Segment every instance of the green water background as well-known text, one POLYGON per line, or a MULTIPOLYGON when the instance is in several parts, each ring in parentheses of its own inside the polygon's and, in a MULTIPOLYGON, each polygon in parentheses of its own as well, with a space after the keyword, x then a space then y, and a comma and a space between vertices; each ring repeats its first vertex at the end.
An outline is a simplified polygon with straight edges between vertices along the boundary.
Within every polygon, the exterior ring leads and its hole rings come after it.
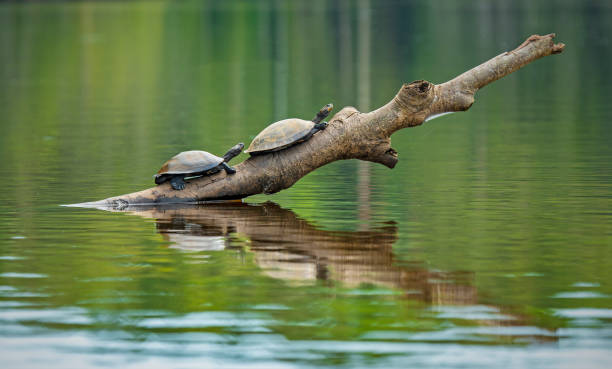
MULTIPOLYGON (((13 367, 60 367, 73 360, 83 367, 181 365, 279 367, 340 366, 399 367, 410 364, 426 367, 559 367, 605 367, 612 340, 612 112, 610 108, 612 8, 606 1, 545 1, 414 2, 340 1, 71 2, 0 4, 0 169, 5 178, 0 196, 0 319, 4 356, 13 367), (338 240, 347 259, 363 257, 347 245, 369 230, 393 238, 386 270, 435 273, 477 292, 466 303, 415 298, 398 284, 367 281, 368 270, 346 276, 330 268, 327 278, 290 278, 263 262, 254 234, 240 234, 229 229, 211 236, 191 231, 185 224, 205 224, 202 220, 173 223, 177 234, 192 234, 200 244, 220 236, 225 251, 187 250, 159 229, 162 221, 131 215, 58 207, 62 204, 96 200, 149 187, 154 173, 166 159, 183 150, 201 149, 220 154, 240 140, 247 143, 269 123, 290 116, 309 118, 325 103, 371 110, 389 102, 403 82, 424 78, 438 84, 520 43, 530 34, 553 32, 568 46, 563 54, 542 59, 480 91, 470 111, 448 115, 391 137, 400 159, 395 169, 354 161, 335 162, 312 173, 284 192, 245 200, 254 205, 271 200, 284 210, 269 227, 280 234, 287 219, 300 218, 316 231, 291 231, 321 237, 348 231, 338 240), (395 229, 376 232, 391 223, 395 229)), ((277 242, 275 247, 286 255, 310 255, 308 250, 277 242)), ((312 264, 312 258, 293 262, 295 270, 312 264)), ((254 223, 268 219, 249 215, 254 223)))

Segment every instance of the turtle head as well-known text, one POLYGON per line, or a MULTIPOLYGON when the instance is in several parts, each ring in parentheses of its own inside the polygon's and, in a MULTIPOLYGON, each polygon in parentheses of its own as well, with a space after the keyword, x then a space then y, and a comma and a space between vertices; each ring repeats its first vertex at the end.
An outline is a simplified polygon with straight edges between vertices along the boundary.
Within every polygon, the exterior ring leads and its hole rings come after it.
POLYGON ((327 117, 332 110, 333 109, 333 105, 334 104, 330 103, 326 105, 317 113, 317 114, 315 118, 314 117, 313 122, 318 123, 319 123, 326 117, 327 117))
POLYGON ((244 143, 239 143, 229 149, 227 153, 223 156, 224 162, 228 162, 229 161, 234 157, 240 154, 240 153, 244 147, 244 143))
POLYGON ((324 114, 326 117, 333 109, 333 105, 334 104, 330 103, 326 105, 320 110, 320 114, 324 114))

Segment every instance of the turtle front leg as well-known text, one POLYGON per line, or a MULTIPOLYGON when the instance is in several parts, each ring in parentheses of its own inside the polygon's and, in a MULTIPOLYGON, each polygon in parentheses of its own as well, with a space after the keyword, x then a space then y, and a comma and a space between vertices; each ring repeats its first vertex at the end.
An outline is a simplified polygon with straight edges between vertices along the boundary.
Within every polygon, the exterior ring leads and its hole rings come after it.
POLYGON ((317 130, 323 130, 327 127, 328 123, 324 121, 323 122, 315 124, 313 128, 317 130))
POLYGON ((323 122, 319 123, 316 123, 314 126, 307 135, 302 138, 299 142, 307 141, 309 139, 316 133, 326 128, 328 124, 327 122, 323 122))
POLYGON ((222 168, 224 169, 227 174, 232 174, 236 173, 236 170, 232 167, 230 167, 226 162, 222 162, 224 163, 221 163, 222 168))
POLYGON ((184 180, 184 176, 174 176, 170 181, 170 183, 173 189, 176 190, 182 190, 185 188, 186 184, 186 183, 184 180))

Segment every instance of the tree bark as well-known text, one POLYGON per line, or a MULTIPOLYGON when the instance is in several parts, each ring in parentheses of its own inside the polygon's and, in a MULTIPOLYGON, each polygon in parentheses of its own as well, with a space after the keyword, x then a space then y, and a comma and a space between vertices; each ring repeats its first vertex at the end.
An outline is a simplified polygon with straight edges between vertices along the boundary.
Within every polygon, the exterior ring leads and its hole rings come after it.
POLYGON ((563 52, 565 45, 553 43, 554 33, 544 36, 532 35, 514 50, 499 55, 447 82, 438 85, 422 80, 403 85, 394 98, 387 104, 369 113, 362 113, 351 107, 345 107, 330 120, 327 129, 316 134, 308 141, 280 151, 251 157, 236 166, 237 174, 229 175, 222 171, 214 175, 191 180, 183 191, 173 190, 168 183, 137 192, 79 205, 83 206, 121 208, 131 205, 147 204, 203 202, 219 200, 241 199, 259 193, 271 194, 290 187, 308 173, 324 165, 337 160, 357 159, 379 163, 392 168, 398 163, 398 154, 391 146, 390 136, 400 129, 421 125, 424 121, 439 114, 468 110, 474 102, 474 94, 482 87, 501 78, 542 57, 563 52))

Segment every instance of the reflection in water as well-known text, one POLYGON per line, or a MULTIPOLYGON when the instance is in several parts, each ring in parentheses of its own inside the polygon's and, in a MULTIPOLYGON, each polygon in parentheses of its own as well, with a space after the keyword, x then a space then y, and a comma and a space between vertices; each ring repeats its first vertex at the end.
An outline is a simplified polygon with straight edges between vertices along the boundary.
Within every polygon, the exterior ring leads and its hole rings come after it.
POLYGON ((228 247, 231 233, 246 239, 250 250, 255 253, 255 260, 268 276, 300 284, 309 283, 318 280, 339 282, 348 287, 356 287, 363 284, 371 284, 400 290, 411 298, 434 304, 451 305, 477 304, 477 290, 472 286, 473 272, 447 272, 427 270, 417 263, 410 265, 398 265, 393 253, 393 245, 397 239, 397 228, 392 222, 371 230, 350 232, 323 230, 300 218, 296 214, 272 202, 256 205, 243 203, 211 204, 204 206, 179 205, 171 207, 140 209, 132 212, 148 218, 155 218, 158 231, 164 238, 172 243, 171 247, 189 251, 206 251, 221 250, 228 247))
MULTIPOLYGON (((470 271, 444 271, 427 269, 422 261, 402 262, 395 257, 393 247, 398 237, 398 230, 394 222, 388 222, 370 230, 348 231, 333 231, 322 229, 274 203, 251 204, 235 202, 210 204, 203 206, 178 204, 161 207, 135 207, 126 209, 134 214, 155 219, 158 232, 171 243, 169 247, 188 252, 210 251, 240 248, 246 245, 254 255, 254 261, 264 274, 275 279, 283 280, 292 287, 320 284, 332 286, 336 283, 362 293, 361 287, 376 286, 397 291, 410 301, 417 301, 433 306, 429 308, 438 318, 472 322, 482 327, 496 327, 504 329, 525 327, 533 323, 531 318, 512 308, 479 304, 477 291, 474 282, 474 273, 470 271)), ((459 334, 451 330, 445 333, 447 339, 458 340, 470 340, 465 334, 496 336, 498 340, 509 343, 516 339, 528 340, 532 342, 556 341, 560 338, 555 332, 533 327, 533 333, 513 333, 513 331, 483 332, 468 330, 459 334)))

